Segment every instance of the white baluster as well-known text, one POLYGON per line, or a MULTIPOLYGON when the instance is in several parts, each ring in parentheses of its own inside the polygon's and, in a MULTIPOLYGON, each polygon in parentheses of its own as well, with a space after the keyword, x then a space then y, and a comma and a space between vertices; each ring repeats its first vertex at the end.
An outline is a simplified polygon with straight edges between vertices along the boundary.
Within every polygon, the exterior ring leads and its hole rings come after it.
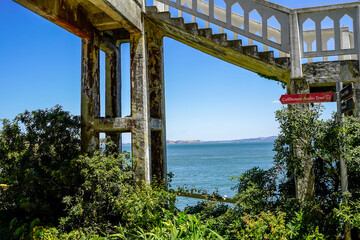
MULTIPOLYGON (((306 41, 307 47, 307 51, 305 52, 312 52, 313 51, 312 48, 312 42, 306 41)), ((310 63, 313 62, 313 58, 308 58, 308 62, 310 63)))
POLYGON ((210 26, 208 21, 205 21, 205 28, 209 28, 209 26, 210 26))
POLYGON ((238 33, 235 33, 234 31, 233 35, 233 39, 236 40, 238 39, 238 33))
POLYGON ((196 22, 196 18, 193 14, 191 17, 191 22, 194 23, 196 22))
MULTIPOLYGON (((327 43, 329 39, 327 38, 330 36, 325 36, 325 34, 322 34, 322 51, 325 52, 329 49, 328 48, 327 43)), ((324 56, 323 59, 323 61, 328 61, 328 57, 326 56, 324 56)))
POLYGON ((221 35, 224 31, 223 27, 219 27, 219 32, 221 35))
POLYGON ((158 1, 154 0, 153 2, 154 4, 153 5, 157 7, 158 11, 162 12, 166 11, 165 8, 165 4, 162 3, 158 1))
MULTIPOLYGON (((351 49, 351 41, 349 31, 346 30, 341 32, 341 49, 351 49)), ((341 55, 340 57, 339 55, 339 60, 348 60, 354 58, 350 55, 341 55)))

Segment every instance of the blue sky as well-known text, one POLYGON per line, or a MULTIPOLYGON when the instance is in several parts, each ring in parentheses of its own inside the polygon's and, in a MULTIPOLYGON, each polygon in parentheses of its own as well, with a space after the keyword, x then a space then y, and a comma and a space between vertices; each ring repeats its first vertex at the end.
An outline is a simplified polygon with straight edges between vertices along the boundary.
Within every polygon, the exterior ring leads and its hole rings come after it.
MULTIPOLYGON (((172 140, 183 139, 222 140, 277 135, 278 127, 274 117, 274 112, 281 108, 281 104, 274 103, 285 91, 280 85, 273 81, 262 79, 258 75, 214 58, 173 40, 166 38, 164 42, 167 133, 167 138, 172 140)), ((80 96, 81 40, 77 37, 17 4, 9 0, 0 0, 0 7, 0 106, 0 119, 5 118, 11 119, 26 109, 31 110, 42 108, 49 108, 57 104, 61 105, 67 110, 74 114, 80 114, 80 96)), ((124 60, 122 64, 123 76, 123 115, 129 115, 129 47, 127 43, 122 46, 124 60)), ((347 2, 351 1, 313 1, 307 0, 299 1, 277 0, 273 2, 293 8, 347 2)), ((335 109, 335 103, 326 104, 331 109, 325 113, 325 118, 330 116, 330 112, 335 109)), ((101 59, 101 64, 105 63, 103 53, 101 59)))

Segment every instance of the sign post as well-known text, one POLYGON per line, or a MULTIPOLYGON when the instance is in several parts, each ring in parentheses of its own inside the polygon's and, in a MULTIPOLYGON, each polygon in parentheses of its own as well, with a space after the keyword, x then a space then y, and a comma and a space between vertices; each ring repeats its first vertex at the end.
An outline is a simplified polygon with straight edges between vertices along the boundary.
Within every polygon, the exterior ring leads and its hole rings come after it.
POLYGON ((340 104, 340 112, 343 113, 353 110, 355 106, 353 99, 353 97, 352 99, 354 93, 353 86, 352 84, 349 84, 344 87, 342 87, 342 82, 338 82, 340 83, 337 83, 337 91, 339 94, 339 99, 338 97, 340 104), (341 90, 338 90, 339 89, 341 90))
MULTIPOLYGON (((337 120, 341 125, 342 123, 342 118, 344 117, 344 113, 346 112, 354 109, 354 103, 352 97, 353 93, 353 89, 352 84, 347 85, 344 89, 343 87, 343 83, 341 82, 337 82, 336 84, 337 98, 337 120)), ((344 146, 340 146, 340 154, 339 158, 340 166, 341 181, 342 199, 344 204, 347 205, 347 199, 345 195, 348 193, 348 182, 347 167, 343 158, 344 146)), ((351 239, 351 230, 348 224, 345 224, 344 228, 345 234, 345 239, 351 239)))

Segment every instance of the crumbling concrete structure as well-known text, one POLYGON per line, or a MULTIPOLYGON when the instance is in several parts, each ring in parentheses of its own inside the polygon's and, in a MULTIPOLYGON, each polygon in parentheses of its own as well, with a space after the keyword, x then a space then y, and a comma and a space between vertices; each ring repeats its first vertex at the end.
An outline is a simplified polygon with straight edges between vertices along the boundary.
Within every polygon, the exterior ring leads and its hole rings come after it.
MULTIPOLYGON (((224 0, 225 6, 216 6, 213 0, 154 0, 152 6, 145 6, 145 1, 135 0, 13 0, 74 34, 82 39, 81 110, 82 131, 81 135, 83 151, 91 151, 99 146, 99 133, 104 132, 120 145, 120 133, 132 132, 132 152, 136 167, 137 176, 149 183, 154 180, 164 180, 166 175, 166 129, 164 89, 163 37, 169 37, 208 54, 238 66, 285 83, 289 94, 334 91, 336 82, 353 83, 356 89, 356 106, 353 114, 360 116, 360 80, 359 76, 360 26, 360 2, 300 9, 291 9, 262 0, 224 0), (121 102, 120 45, 125 42, 130 42, 131 82, 131 116, 121 117, 121 102), (99 53, 100 49, 106 53, 106 117, 100 118, 100 98, 99 53), (186 23, 182 17, 183 12, 191 15, 191 22, 186 23), (248 38, 248 46, 244 46, 238 35, 248 38), (197 19, 205 20, 205 28, 199 28, 197 19), (234 33, 232 37, 223 33, 225 28, 234 33), (239 5, 242 11, 233 11, 235 5, 239 5), (178 16, 172 16, 169 11, 170 7, 175 12, 178 16), (219 29, 209 29, 210 23, 214 24, 219 29), (323 24, 325 20, 330 20, 330 25, 323 24), (264 52, 258 51, 261 44, 264 52), (253 41, 257 41, 260 45, 253 45, 253 41), (314 58, 321 59, 315 63, 314 58), (261 17, 255 19, 254 14, 261 17)), ((301 179, 296 179, 297 197, 301 200, 311 199, 314 194, 314 178, 311 158, 303 156, 305 173, 301 179)), ((295 148, 299 154, 303 154, 300 145, 295 148)), ((304 103, 303 108, 310 107, 304 103)))

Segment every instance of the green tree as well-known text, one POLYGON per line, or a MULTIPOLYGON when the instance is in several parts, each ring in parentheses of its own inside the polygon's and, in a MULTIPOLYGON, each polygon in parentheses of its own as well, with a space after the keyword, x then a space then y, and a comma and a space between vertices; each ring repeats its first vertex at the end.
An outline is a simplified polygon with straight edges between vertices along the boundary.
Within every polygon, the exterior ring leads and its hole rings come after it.
POLYGON ((80 155, 80 118, 65 111, 59 106, 55 106, 54 108, 29 112, 28 110, 17 116, 13 121, 3 120, 3 126, 0 132, 0 183, 8 185, 8 189, 0 191, 0 225, 6 229, 11 219, 11 227, 14 229, 26 222, 31 222, 34 218, 49 223, 56 223, 59 217, 64 214, 64 205, 62 201, 63 196, 73 194, 79 181, 76 167, 74 166, 73 161, 80 155))
MULTIPOLYGON (((98 228, 104 231, 112 226, 121 226, 126 228, 136 230, 139 228, 147 230, 152 226, 159 224, 164 217, 166 209, 175 212, 175 194, 167 191, 164 184, 155 184, 151 186, 137 180, 131 165, 131 160, 129 154, 118 154, 100 150, 95 152, 91 157, 87 156, 80 156, 76 161, 77 168, 81 169, 79 174, 84 180, 77 190, 75 194, 64 197, 63 201, 66 205, 67 216, 61 219, 61 227, 66 230, 70 230, 76 228, 98 228)), ((108 141, 105 145, 109 148, 112 143, 108 141)))

